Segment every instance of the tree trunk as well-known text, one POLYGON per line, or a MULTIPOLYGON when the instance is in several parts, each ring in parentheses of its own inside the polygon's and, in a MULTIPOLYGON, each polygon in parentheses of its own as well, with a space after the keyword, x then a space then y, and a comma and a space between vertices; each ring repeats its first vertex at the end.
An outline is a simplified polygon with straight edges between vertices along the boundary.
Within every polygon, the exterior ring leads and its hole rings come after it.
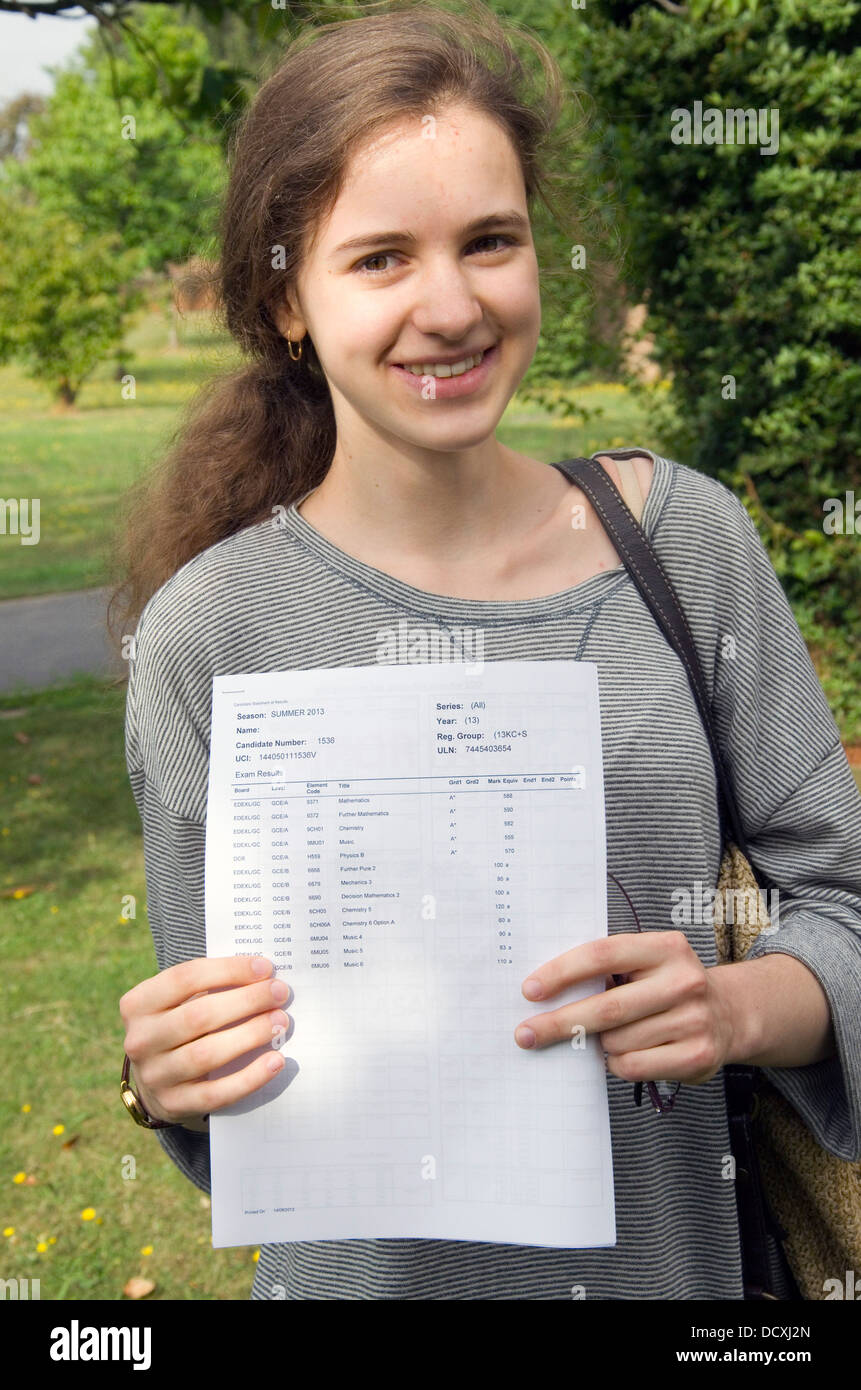
POLYGON ((56 404, 58 409, 62 411, 74 407, 78 390, 72 388, 70 381, 67 377, 63 377, 58 386, 56 394, 56 404))

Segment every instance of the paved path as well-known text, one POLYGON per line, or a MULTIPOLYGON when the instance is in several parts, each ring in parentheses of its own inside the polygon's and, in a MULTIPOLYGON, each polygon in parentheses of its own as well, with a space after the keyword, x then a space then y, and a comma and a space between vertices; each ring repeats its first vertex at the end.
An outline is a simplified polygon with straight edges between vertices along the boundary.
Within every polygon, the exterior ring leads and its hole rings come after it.
POLYGON ((0 692, 5 693, 44 688, 79 673, 110 676, 122 673, 125 663, 114 658, 106 633, 106 613, 110 587, 29 598, 0 601, 0 692))

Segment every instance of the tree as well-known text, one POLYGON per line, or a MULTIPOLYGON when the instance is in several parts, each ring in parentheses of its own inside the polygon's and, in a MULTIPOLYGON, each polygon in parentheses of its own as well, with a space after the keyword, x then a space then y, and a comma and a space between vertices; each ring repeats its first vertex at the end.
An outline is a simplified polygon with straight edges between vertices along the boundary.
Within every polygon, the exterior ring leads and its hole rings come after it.
POLYGON ((740 457, 754 480, 761 479, 760 501, 790 525, 810 525, 812 496, 856 470, 861 460, 861 422, 854 404, 861 387, 861 249, 861 191, 856 170, 861 110, 861 8, 856 0, 765 0, 733 20, 722 7, 700 5, 696 23, 640 6, 623 28, 607 22, 601 7, 593 8, 577 47, 577 66, 603 111, 594 154, 605 175, 612 170, 620 188, 615 212, 627 244, 626 273, 639 297, 649 291, 649 320, 664 365, 672 369, 681 441, 695 465, 737 484, 740 457), (752 143, 673 142, 671 113, 692 110, 698 100, 703 108, 777 111, 779 140, 775 153, 764 154, 752 143), (736 399, 720 390, 727 375, 736 377, 736 399))
POLYGON ((0 110, 0 162, 7 159, 21 159, 25 158, 29 143, 28 121, 44 109, 44 98, 34 93, 23 93, 7 102, 0 110))
MULTIPOLYGON (((161 56, 148 43, 149 25, 148 14, 155 9, 176 14, 176 24, 197 28, 210 43, 211 52, 202 69, 192 114, 197 118, 211 122, 226 146, 230 131, 259 83, 284 43, 285 35, 305 19, 312 7, 301 0, 273 0, 267 5, 254 0, 110 0, 106 3, 76 0, 0 0, 0 12, 24 13, 38 22, 39 15, 64 17, 70 19, 92 17, 99 23, 94 37, 108 51, 137 50, 159 88, 163 107, 181 121, 188 113, 181 99, 164 79, 161 56)), ((336 0, 313 0, 313 12, 318 18, 330 12, 344 18, 361 12, 361 8, 336 0)))
POLYGON ((861 122, 861 8, 857 0, 691 1, 683 17, 640 5, 619 17, 619 5, 589 4, 562 60, 595 97, 601 113, 591 151, 598 183, 614 180, 619 193, 611 209, 626 242, 625 279, 649 306, 646 329, 655 334, 657 357, 673 377, 669 411, 655 409, 656 430, 680 459, 718 478, 739 493, 756 520, 813 653, 830 648, 832 670, 824 682, 835 712, 853 710, 861 673, 856 634, 847 620, 861 601, 861 551, 850 519, 843 534, 825 534, 824 503, 861 494, 861 187, 857 171, 861 122), (697 101, 701 112, 755 111, 758 141, 729 141, 686 140, 678 111, 694 114, 697 101))
POLYGON ((124 251, 117 233, 88 236, 84 228, 62 213, 48 211, 14 190, 0 190, 0 361, 21 360, 29 376, 49 386, 61 406, 72 406, 82 383, 98 363, 121 343, 124 319, 138 301, 137 292, 127 287, 137 260, 136 253, 124 251))
POLYGON ((163 270, 167 260, 182 261, 211 239, 226 170, 218 134, 206 120, 191 115, 206 64, 207 46, 202 34, 179 24, 168 8, 159 5, 146 12, 141 26, 151 52, 158 56, 160 77, 136 49, 122 46, 107 55, 96 37, 85 44, 68 69, 57 74, 55 90, 30 122, 30 148, 26 159, 4 168, 8 183, 27 191, 49 211, 64 213, 95 235, 118 232, 125 248, 138 252, 137 269, 163 270), (173 102, 187 112, 181 124, 162 100, 159 83, 167 84, 173 102))

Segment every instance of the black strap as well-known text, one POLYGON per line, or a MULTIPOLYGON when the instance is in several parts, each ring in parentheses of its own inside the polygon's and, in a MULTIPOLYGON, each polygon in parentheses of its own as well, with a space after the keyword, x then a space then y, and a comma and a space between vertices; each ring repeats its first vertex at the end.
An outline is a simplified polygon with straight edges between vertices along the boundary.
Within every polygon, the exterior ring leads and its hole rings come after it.
MULTIPOLYGON (((602 465, 595 459, 575 458, 553 464, 586 494, 659 627, 684 664, 710 745, 722 799, 722 832, 726 842, 728 821, 735 844, 750 858, 734 795, 724 766, 700 660, 684 611, 655 550, 602 465)), ((782 1234, 767 1206, 751 1130, 751 1119, 756 1069, 745 1064, 724 1067, 724 1078, 732 1153, 736 1161, 736 1194, 742 1250, 743 1279, 746 1298, 771 1298, 766 1232, 779 1239, 782 1234)), ((637 457, 641 450, 611 450, 612 457, 637 457)), ((767 876, 755 870, 758 882, 770 888, 774 886, 767 876)))
POLYGON ((775 1242, 786 1282, 795 1295, 799 1295, 781 1243, 786 1234, 776 1221, 767 1202, 752 1129, 752 1111, 757 1075, 757 1069, 744 1065, 733 1065, 724 1067, 724 1079, 731 1149, 735 1162, 735 1191, 739 1223, 745 1296, 750 1299, 776 1297, 771 1291, 771 1277, 767 1251, 767 1238, 770 1233, 775 1242))
MULTIPOLYGON (((705 680, 694 640, 679 600, 652 545, 602 465, 595 459, 575 458, 553 464, 585 492, 663 633, 684 664, 710 745, 723 804, 722 825, 725 840, 731 837, 753 865, 741 824, 737 806, 720 751, 705 680), (727 835, 727 820, 732 833, 727 835)), ((770 889, 776 885, 754 867, 758 883, 770 889)), ((612 451, 617 456, 637 457, 642 452, 634 449, 612 451)))

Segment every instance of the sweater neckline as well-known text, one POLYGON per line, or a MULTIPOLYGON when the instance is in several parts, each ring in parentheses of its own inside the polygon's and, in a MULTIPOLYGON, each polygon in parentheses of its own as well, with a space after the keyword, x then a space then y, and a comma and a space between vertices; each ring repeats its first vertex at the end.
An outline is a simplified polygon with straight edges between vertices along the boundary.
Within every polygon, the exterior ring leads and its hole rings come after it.
MULTIPOLYGON (((606 597, 631 579, 624 563, 591 576, 575 585, 554 593, 527 599, 504 600, 459 598, 423 590, 362 561, 335 545, 299 513, 298 507, 309 493, 305 493, 282 512, 282 525, 275 530, 291 535, 312 552, 331 570, 341 575, 351 583, 407 610, 453 620, 479 616, 484 622, 516 621, 549 617, 586 606, 606 597)), ((650 540, 672 483, 671 462, 647 448, 631 449, 601 449, 590 457, 643 454, 651 458, 654 465, 653 476, 640 521, 641 527, 650 540)))

